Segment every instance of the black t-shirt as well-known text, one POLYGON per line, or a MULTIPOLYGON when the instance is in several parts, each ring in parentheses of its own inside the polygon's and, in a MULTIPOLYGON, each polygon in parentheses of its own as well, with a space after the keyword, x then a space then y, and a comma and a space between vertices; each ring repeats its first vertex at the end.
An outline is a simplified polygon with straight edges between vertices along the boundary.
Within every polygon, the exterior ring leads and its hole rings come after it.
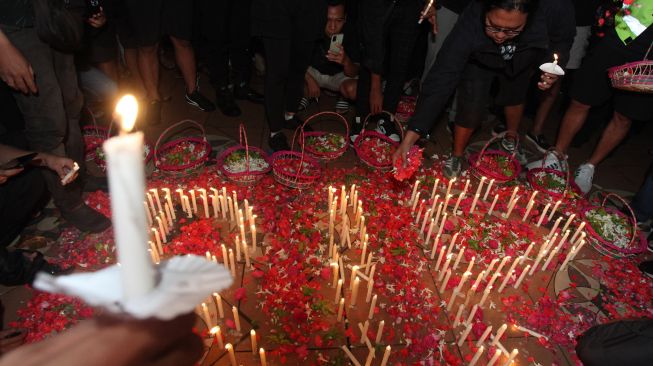
MULTIPOLYGON (((326 36, 317 42, 313 52, 311 63, 311 66, 322 74, 327 75, 334 75, 344 71, 344 67, 337 63, 329 61, 326 57, 330 47, 331 38, 326 36)), ((343 30, 344 34, 342 46, 345 52, 350 59, 354 62, 359 62, 360 58, 360 54, 357 37, 356 36, 355 27, 348 25, 351 23, 346 23, 343 30)))
POLYGON ((601 0, 573 0, 575 11, 576 25, 577 27, 584 26, 589 26, 593 25, 595 21, 596 13, 597 9, 603 1, 601 0))
MULTIPOLYGON (((452 11, 458 14, 462 13, 462 12, 472 0, 441 0, 439 3, 443 6, 452 11)), ((438 1, 435 2, 438 3, 438 1)))
POLYGON ((0 24, 9 26, 30 27, 34 25, 34 20, 31 0, 0 0, 0 24))

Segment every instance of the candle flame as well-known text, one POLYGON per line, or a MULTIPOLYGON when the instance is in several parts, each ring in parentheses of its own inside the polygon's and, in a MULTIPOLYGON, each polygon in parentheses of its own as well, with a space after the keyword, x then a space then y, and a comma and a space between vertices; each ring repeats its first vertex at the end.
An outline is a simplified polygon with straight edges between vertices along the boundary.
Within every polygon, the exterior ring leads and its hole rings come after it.
POLYGON ((557 62, 559 58, 557 54, 555 52, 554 54, 554 60, 557 62))
POLYGON ((214 326, 212 329, 211 327, 210 334, 214 335, 221 329, 217 326, 214 326))
POLYGON ((121 131, 128 132, 132 130, 134 126, 138 112, 138 103, 136 99, 133 95, 128 94, 122 97, 116 106, 115 114, 120 117, 121 125, 121 131))

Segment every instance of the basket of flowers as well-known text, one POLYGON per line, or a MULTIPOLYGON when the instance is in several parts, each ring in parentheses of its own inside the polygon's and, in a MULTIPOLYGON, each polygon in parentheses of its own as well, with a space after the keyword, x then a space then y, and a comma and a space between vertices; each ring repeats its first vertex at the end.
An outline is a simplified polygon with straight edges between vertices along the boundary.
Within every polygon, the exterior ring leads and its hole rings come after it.
POLYGON ((554 199, 561 199, 572 195, 583 196, 579 188, 570 178, 570 173, 567 160, 559 155, 554 149, 550 149, 545 154, 542 160, 542 167, 531 169, 527 172, 526 177, 531 187, 535 190, 543 192, 547 194, 554 199), (563 171, 544 167, 544 163, 548 154, 557 154, 559 162, 563 163, 563 171))
POLYGON ((494 180, 498 183, 505 183, 513 180, 517 178, 521 171, 521 166, 515 156, 518 148, 519 140, 518 136, 511 134, 503 138, 511 138, 515 139, 515 148, 512 154, 506 152, 501 150, 489 150, 488 147, 495 141, 502 137, 498 136, 493 138, 488 141, 480 152, 469 155, 470 171, 479 178, 483 176, 494 180))
POLYGON ((301 141, 304 139, 304 131, 302 126, 295 131, 292 142, 291 150, 283 151, 278 151, 273 154, 271 158, 272 171, 275 178, 278 182, 292 188, 303 189, 307 188, 320 178, 321 174, 321 169, 319 163, 314 159, 305 154, 304 145, 300 144, 301 148, 301 152, 297 152, 293 151, 295 141, 299 133, 301 141))
POLYGON ((589 242, 599 251, 617 258, 639 254, 646 251, 647 244, 645 240, 638 240, 636 219, 633 210, 623 198, 613 193, 609 193, 603 200, 601 206, 591 206, 586 208, 581 211, 581 217, 586 223, 586 227, 588 234, 589 242), (631 216, 625 214, 616 208, 605 206, 609 198, 614 198, 621 202, 631 216))
POLYGON ((92 125, 86 125, 81 128, 82 136, 84 143, 86 161, 94 160, 96 152, 98 147, 101 147, 102 143, 111 136, 111 130, 113 123, 113 119, 108 127, 98 125, 92 112, 89 109, 86 114, 90 117, 93 123, 92 125))
POLYGON ((653 93, 653 61, 647 59, 653 45, 652 43, 645 55, 643 60, 629 63, 623 65, 612 67, 607 71, 613 87, 619 89, 628 91, 648 93, 653 93))
POLYGON ((205 163, 209 158, 211 151, 211 146, 207 141, 204 129, 202 125, 192 120, 183 120, 172 125, 162 132, 154 146, 154 161, 155 165, 161 173, 174 176, 184 176, 192 174, 198 171, 205 163), (161 145, 168 133, 178 127, 185 124, 189 124, 201 131, 201 136, 189 136, 179 137, 161 145))
MULTIPOLYGON (((106 159, 103 148, 101 143, 96 146, 93 156, 93 160, 99 168, 101 168, 103 171, 106 170, 106 159)), ((153 155, 153 150, 150 144, 145 140, 143 152, 143 158, 146 165, 152 159, 153 155)))
POLYGON ((328 111, 315 114, 307 119, 304 123, 304 127, 313 122, 319 120, 320 122, 329 121, 336 121, 341 123, 345 128, 344 134, 321 131, 304 132, 304 139, 301 139, 300 142, 308 155, 316 159, 326 161, 336 159, 343 155, 347 150, 348 146, 347 139, 349 135, 349 126, 345 118, 341 115, 337 113, 328 111))
POLYGON ((270 160, 267 154, 261 148, 249 146, 244 125, 242 123, 239 128, 239 134, 240 144, 227 149, 219 156, 217 163, 219 168, 226 177, 237 183, 245 185, 253 184, 257 182, 271 170, 270 160))
MULTIPOLYGON (((372 168, 384 171, 388 171, 393 168, 392 155, 400 143, 394 141, 384 134, 371 130, 366 129, 368 123, 372 115, 370 114, 364 120, 361 132, 354 141, 354 148, 360 160, 368 166, 372 168)), ((383 114, 387 114, 396 126, 401 135, 402 141, 404 136, 403 128, 392 114, 384 111, 383 114)))

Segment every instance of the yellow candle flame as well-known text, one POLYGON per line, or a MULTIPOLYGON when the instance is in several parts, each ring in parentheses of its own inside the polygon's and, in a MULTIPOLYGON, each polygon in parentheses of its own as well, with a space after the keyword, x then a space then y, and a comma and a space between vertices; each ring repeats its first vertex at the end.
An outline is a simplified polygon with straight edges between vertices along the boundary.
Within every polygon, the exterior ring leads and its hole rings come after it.
POLYGON ((136 99, 133 95, 128 94, 122 97, 116 106, 115 113, 119 117, 121 124, 121 131, 126 132, 130 132, 133 128, 137 117, 138 111, 138 103, 136 99))

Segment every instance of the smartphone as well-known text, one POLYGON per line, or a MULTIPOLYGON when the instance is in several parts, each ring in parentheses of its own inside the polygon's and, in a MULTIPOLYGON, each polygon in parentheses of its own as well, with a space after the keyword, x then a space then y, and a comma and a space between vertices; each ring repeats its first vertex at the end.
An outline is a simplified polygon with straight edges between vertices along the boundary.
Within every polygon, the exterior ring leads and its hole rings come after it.
POLYGON ((30 153, 25 155, 24 155, 11 160, 5 163, 0 166, 0 169, 5 170, 23 168, 30 162, 39 154, 37 153, 30 153))
POLYGON ((341 46, 343 41, 344 35, 345 34, 336 34, 331 37, 331 39, 329 51, 333 53, 338 54, 340 53, 340 50, 338 46, 341 46))

